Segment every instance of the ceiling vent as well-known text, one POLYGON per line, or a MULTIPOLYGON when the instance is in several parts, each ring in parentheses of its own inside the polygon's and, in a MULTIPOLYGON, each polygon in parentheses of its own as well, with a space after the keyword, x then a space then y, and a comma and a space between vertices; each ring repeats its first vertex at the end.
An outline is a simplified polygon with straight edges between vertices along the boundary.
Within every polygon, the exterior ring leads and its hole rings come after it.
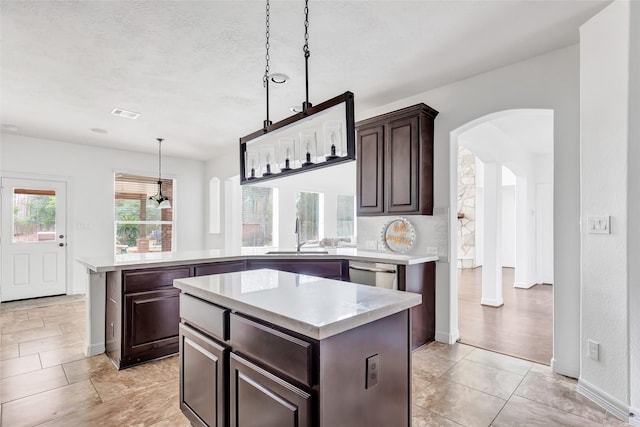
POLYGON ((140 113, 133 112, 117 108, 116 108, 112 110, 111 114, 118 116, 124 117, 130 119, 135 119, 139 117, 140 113))

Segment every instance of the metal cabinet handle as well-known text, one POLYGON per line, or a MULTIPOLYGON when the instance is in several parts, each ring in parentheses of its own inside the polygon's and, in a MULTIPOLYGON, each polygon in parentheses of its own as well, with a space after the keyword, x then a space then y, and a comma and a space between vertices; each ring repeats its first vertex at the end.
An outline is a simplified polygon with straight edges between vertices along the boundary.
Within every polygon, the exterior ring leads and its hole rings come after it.
POLYGON ((64 243, 59 243, 59 246, 62 247, 64 246, 64 243))
POLYGON ((395 274, 397 270, 384 269, 380 268, 368 267, 353 266, 349 266, 349 269, 364 271, 369 272, 391 273, 395 274))

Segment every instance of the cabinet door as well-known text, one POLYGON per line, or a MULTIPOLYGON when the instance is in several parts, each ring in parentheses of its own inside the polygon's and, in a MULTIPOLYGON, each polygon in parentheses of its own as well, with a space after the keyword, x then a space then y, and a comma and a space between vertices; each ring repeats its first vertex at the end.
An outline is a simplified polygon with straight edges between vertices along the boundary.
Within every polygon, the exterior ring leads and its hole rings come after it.
POLYGON ((385 162, 386 180, 386 192, 385 196, 386 206, 386 212, 394 214, 419 213, 419 164, 420 160, 419 121, 418 115, 406 118, 390 121, 386 128, 385 162))
POLYGON ((312 422, 311 416, 312 396, 308 393, 279 378, 241 357, 232 353, 230 357, 230 408, 231 427, 310 427, 312 422))
POLYGON ((179 289, 166 287, 158 290, 129 294, 125 294, 124 335, 124 343, 122 367, 127 366, 151 359, 176 353, 178 349, 179 307, 179 289))
POLYGON ((356 158, 357 168, 357 216, 367 215, 382 214, 384 209, 383 191, 384 175, 384 127, 381 125, 365 128, 359 128, 357 131, 357 154, 356 158))
POLYGON ((192 425, 216 427, 226 427, 228 415, 227 397, 228 393, 228 348, 201 334, 190 327, 180 324, 180 408, 192 425))

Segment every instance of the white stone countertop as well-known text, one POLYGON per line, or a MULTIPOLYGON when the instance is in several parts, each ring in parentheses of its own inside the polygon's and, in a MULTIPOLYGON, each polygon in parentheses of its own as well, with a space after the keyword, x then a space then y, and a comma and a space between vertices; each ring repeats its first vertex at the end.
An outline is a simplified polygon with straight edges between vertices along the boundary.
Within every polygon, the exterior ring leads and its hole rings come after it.
POLYGON ((280 259, 344 259, 358 261, 367 261, 403 265, 417 264, 434 261, 438 261, 439 257, 435 255, 411 255, 388 252, 367 251, 355 248, 325 248, 303 247, 301 254, 267 254, 266 252, 280 251, 284 249, 272 248, 246 248, 239 251, 230 252, 222 250, 187 251, 170 253, 148 253, 119 255, 117 259, 115 255, 111 256, 87 258, 75 258, 78 262, 92 271, 98 273, 121 270, 201 263, 240 260, 255 258, 265 259, 269 258, 280 259), (322 250, 327 250, 328 254, 313 253, 322 250))
POLYGON ((419 305, 422 299, 421 295, 409 292, 404 292, 316 277, 267 269, 255 270, 179 279, 174 280, 174 286, 189 294, 241 313, 266 321, 317 340, 326 338, 410 308, 419 305))

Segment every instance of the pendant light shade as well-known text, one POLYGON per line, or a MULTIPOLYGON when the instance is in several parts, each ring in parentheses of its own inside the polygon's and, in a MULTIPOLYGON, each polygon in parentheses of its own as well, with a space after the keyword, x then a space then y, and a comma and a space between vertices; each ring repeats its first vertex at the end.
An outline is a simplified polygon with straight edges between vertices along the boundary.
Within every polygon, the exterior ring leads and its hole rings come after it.
POLYGON ((169 198, 163 195, 162 192, 161 164, 161 144, 163 140, 162 138, 158 138, 157 140, 159 144, 159 149, 158 162, 159 166, 158 181, 157 180, 158 186, 158 190, 157 194, 149 197, 149 200, 154 202, 156 208, 163 209, 171 208, 171 204, 169 198))

